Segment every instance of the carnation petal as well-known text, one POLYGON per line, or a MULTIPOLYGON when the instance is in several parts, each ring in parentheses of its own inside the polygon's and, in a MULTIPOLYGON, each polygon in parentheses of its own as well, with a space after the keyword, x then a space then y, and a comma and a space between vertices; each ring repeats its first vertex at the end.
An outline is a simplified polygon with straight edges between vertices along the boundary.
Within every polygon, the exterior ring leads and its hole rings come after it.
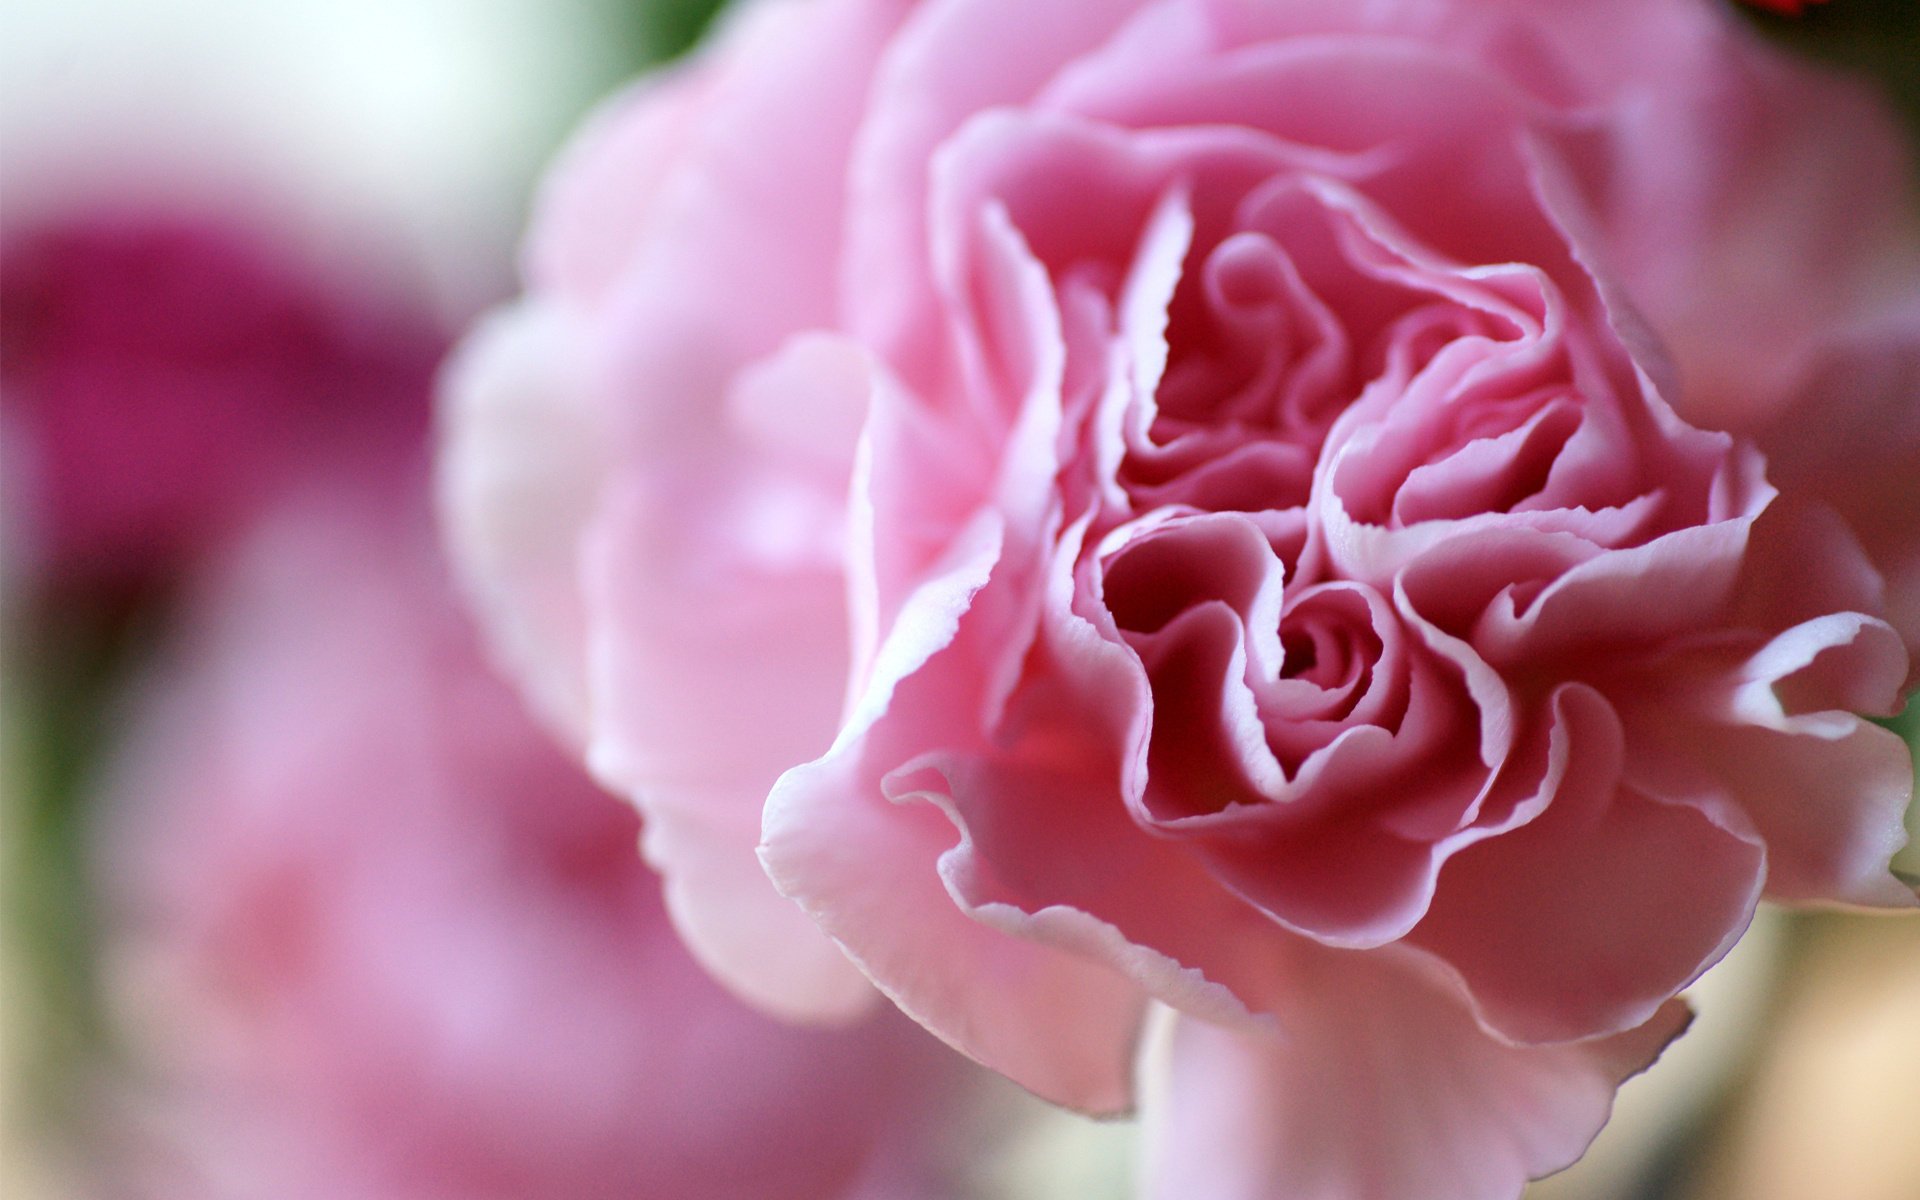
POLYGON ((766 808, 760 857, 782 892, 799 903, 901 1008, 952 1045, 1047 1099, 1090 1113, 1119 1113, 1132 1105, 1132 1059, 1147 998, 1139 985, 1107 960, 1118 939, 1078 916, 1059 911, 1041 919, 1042 938, 1016 936, 1025 923, 1003 895, 971 894, 962 876, 972 853, 966 821, 925 769, 935 754, 986 753, 995 667, 1010 624, 1023 621, 1010 567, 997 525, 976 520, 943 563, 904 604, 830 753, 781 777, 766 808))
POLYGON ((1754 727, 1692 727, 1694 757, 1703 760, 1739 801, 1766 843, 1768 854, 1767 893, 1784 900, 1831 901, 1901 909, 1916 908, 1915 896, 1889 873, 1890 860, 1908 841, 1902 818, 1913 801, 1914 771, 1911 751, 1897 734, 1856 717, 1844 716, 1838 737, 1809 717, 1794 718, 1786 732, 1754 727))
POLYGON ((940 360, 928 301, 934 292, 923 251, 928 242, 925 162, 942 142, 977 111, 1024 101, 1042 89, 1063 64, 1103 42, 1139 7, 1138 0, 1092 0, 1086 3, 1036 6, 1023 0, 937 0, 919 6, 892 43, 878 71, 869 103, 872 118, 861 132, 852 163, 852 212, 847 253, 841 278, 850 328, 889 360, 926 365, 940 360), (983 53, 959 53, 963 46, 983 53))
POLYGON ((1482 1018, 1503 1036, 1524 1043, 1567 1041, 1623 1031, 1644 1022, 1732 946, 1751 919, 1765 875, 1766 851, 1736 811, 1642 794, 1622 783, 1623 737, 1607 701, 1581 685, 1567 685, 1554 696, 1553 760, 1545 806, 1530 823, 1464 849, 1447 863, 1427 917, 1410 938, 1459 970, 1482 1018))
POLYGON ((588 761, 602 782, 634 801, 649 820, 648 856, 667 878, 672 912, 699 957, 746 998, 785 1013, 816 1004, 818 1017, 840 1017, 861 1004, 866 985, 827 938, 810 929, 754 866, 760 808, 781 771, 830 745, 843 699, 848 657, 844 581, 835 556, 807 546, 836 529, 831 513, 807 512, 820 503, 811 483, 768 474, 748 481, 715 464, 695 460, 611 487, 588 539, 586 573, 592 725, 588 761), (786 943, 777 954, 766 949, 771 939, 786 943), (756 913, 766 929, 753 933, 756 913))
POLYGON ((755 831, 732 828, 675 809, 649 809, 640 842, 645 858, 663 872, 663 899, 676 932, 701 965, 738 997, 766 1013, 794 1023, 845 1024, 869 1015, 881 998, 867 979, 798 907, 774 891, 754 851, 755 831))
POLYGON ((1916 658, 1913 670, 1920 674, 1920 505, 1914 497, 1914 465, 1920 461, 1920 268, 1913 268, 1906 302, 1857 321, 1826 339, 1811 355, 1786 407, 1758 436, 1769 462, 1769 475, 1785 493, 1825 502, 1843 517, 1852 534, 1826 538, 1834 543, 1857 538, 1885 581, 1887 615, 1916 658), (1806 436, 1808 427, 1819 427, 1819 437, 1806 436))
POLYGON ((899 14, 895 6, 859 0, 828 0, 817 5, 771 4, 742 6, 710 49, 727 67, 713 83, 674 163, 649 204, 644 236, 629 249, 619 279, 597 300, 591 320, 620 334, 599 340, 593 367, 604 400, 635 455, 671 455, 681 439, 706 436, 729 413, 722 401, 734 372, 773 353, 794 332, 832 325, 837 312, 833 280, 847 190, 843 171, 822 166, 848 156, 876 59, 899 14))
POLYGON ((441 394, 445 430, 438 481, 442 522, 454 561, 500 660, 526 691, 539 714, 566 740, 581 746, 587 737, 586 621, 579 581, 580 538, 591 517, 605 469, 599 447, 601 421, 590 393, 578 375, 569 316, 557 301, 529 300, 493 316, 466 342, 444 372, 441 394))
MULTIPOLYGON (((1902 141, 1886 107, 1861 84, 1764 51, 1722 14, 1684 13, 1681 5, 1661 5, 1673 36, 1645 40, 1632 21, 1615 21, 1615 36, 1636 37, 1632 55, 1615 55, 1646 91, 1617 104, 1601 138, 1583 133, 1581 149, 1571 154, 1585 235, 1584 256, 1620 286, 1673 358, 1684 386, 1674 397, 1675 408, 1694 425, 1762 436, 1805 428, 1790 409, 1793 387, 1823 342, 1891 299, 1911 298, 1920 270, 1902 141), (1847 214, 1844 236, 1834 223, 1808 214, 1847 214)), ((1865 397, 1839 389, 1818 420, 1849 423, 1865 397)))
POLYGON ((1144 1099, 1150 1159, 1145 1194, 1155 1200, 1202 1195, 1215 1200, 1490 1200, 1517 1196, 1525 1182, 1570 1165, 1606 1120, 1618 1083, 1646 1067, 1689 1020, 1684 1004, 1670 1000, 1643 1026, 1597 1041, 1538 1047, 1513 1046, 1486 1033, 1450 989, 1414 963, 1379 952, 1314 951, 1289 955, 1282 984, 1288 999, 1277 1034, 1227 1028, 1181 1017, 1172 1029, 1166 1089, 1144 1099))
POLYGON ((893 802, 877 778, 862 779, 857 756, 848 749, 786 774, 767 807, 762 857, 779 886, 846 947, 850 955, 901 1008, 951 1045, 1046 1099, 1093 1115, 1114 1115, 1132 1106, 1132 1063, 1146 1004, 1141 990, 1108 966, 1075 951, 1011 935, 962 912, 942 878, 941 861, 955 844, 954 826, 932 805, 893 802))
POLYGON ((711 61, 670 68, 646 77, 600 105, 569 144, 536 196, 534 219, 521 257, 527 281, 537 288, 590 301, 615 285, 644 241, 652 206, 692 141, 719 74, 711 61))

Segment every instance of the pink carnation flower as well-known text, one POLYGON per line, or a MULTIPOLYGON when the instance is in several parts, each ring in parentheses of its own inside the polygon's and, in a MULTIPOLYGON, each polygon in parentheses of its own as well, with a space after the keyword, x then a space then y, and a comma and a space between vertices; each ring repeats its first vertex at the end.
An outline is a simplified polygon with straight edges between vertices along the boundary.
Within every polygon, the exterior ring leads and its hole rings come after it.
POLYGON ((526 719, 515 696, 485 671, 435 566, 424 513, 393 489, 363 480, 364 496, 311 497, 278 507, 199 586, 182 638, 140 699, 104 819, 100 876, 107 899, 107 957, 132 1083, 116 1104, 119 1134, 95 1148, 110 1195, 188 1200, 633 1200, 637 1197, 789 1197, 795 1200, 896 1200, 949 1196, 950 1145, 974 1091, 969 1065, 894 1013, 837 1032, 786 1029, 732 1001, 686 955, 662 915, 657 882, 633 852, 639 828, 631 811, 594 788, 526 719))
POLYGON ((1920 618, 1911 464, 1920 452, 1920 269, 1897 136, 1872 102, 1764 48, 1726 11, 1690 0, 1118 0, 1082 3, 819 1, 749 5, 699 57, 606 107, 554 172, 529 240, 526 298, 478 332, 452 377, 444 476, 452 537, 493 635, 531 693, 609 785, 639 802, 677 924, 699 957, 745 997, 803 1016, 857 1010, 872 983, 943 1038, 1044 1096, 1090 1112, 1125 1111, 1149 1006, 1174 1009, 1165 1086, 1146 1096, 1158 1196, 1500 1197, 1575 1159, 1605 1118, 1613 1091, 1686 1023, 1677 995, 1740 936, 1761 897, 1913 907, 1890 869, 1913 779, 1900 739, 1854 714, 1898 711, 1920 618))

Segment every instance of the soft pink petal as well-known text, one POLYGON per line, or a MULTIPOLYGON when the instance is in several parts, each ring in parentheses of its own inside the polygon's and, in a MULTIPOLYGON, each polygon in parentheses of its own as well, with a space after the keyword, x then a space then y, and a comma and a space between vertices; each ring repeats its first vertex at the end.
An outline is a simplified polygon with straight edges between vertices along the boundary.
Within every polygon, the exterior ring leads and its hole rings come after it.
POLYGON ((1839 719, 1845 730, 1837 732, 1800 717, 1789 730, 1675 724, 1670 733, 1688 736, 1688 751, 1740 802, 1768 848, 1767 892, 1772 898, 1801 901, 1829 900, 1880 907, 1913 908, 1915 896, 1890 873, 1889 862, 1908 840, 1901 818, 1912 803, 1914 772, 1911 751, 1898 734, 1851 716, 1839 719))
MULTIPOLYGON (((1688 527, 1644 545, 1604 552, 1575 565, 1553 579, 1526 605, 1517 604, 1510 592, 1485 610, 1471 640, 1491 663, 1509 668, 1530 662, 1549 661, 1593 646, 1654 645, 1716 624, 1731 602, 1751 522, 1740 520, 1688 527)), ((1419 568, 1423 582, 1445 577, 1446 547, 1419 568)))
POLYGON ((592 710, 589 763, 602 782, 634 800, 659 831, 647 841, 650 860, 667 876, 673 912, 698 956, 743 996, 787 1015, 843 1016, 863 1004, 871 992, 830 941, 809 928, 754 867, 760 809, 780 772, 821 752, 832 740, 842 702, 848 659, 843 579, 831 554, 807 554, 808 516, 832 529, 831 514, 808 513, 805 484, 782 490, 779 479, 731 477, 719 464, 690 463, 647 481, 634 480, 610 495, 589 539, 587 572, 592 710))
POLYGON ((1129 128, 1248 127, 1310 159, 1334 178, 1364 175, 1366 193, 1414 239, 1448 254, 1455 263, 1529 263, 1576 281, 1562 236, 1543 218, 1528 186, 1528 167, 1511 133, 1533 115, 1526 100, 1495 77, 1426 43, 1367 36, 1332 35, 1214 48, 1176 42, 1169 51, 1191 56, 1182 68, 1080 73, 1056 98, 1077 114, 1129 128), (1437 170, 1449 180, 1445 203, 1435 203, 1431 184, 1437 170))
POLYGON ((586 619, 579 587, 580 538, 597 502, 604 472, 602 419, 579 371, 574 327, 557 303, 529 300, 494 315, 471 335, 444 372, 441 397, 443 435, 438 482, 443 528, 456 566, 500 660, 523 687, 541 716, 563 737, 579 746, 587 739, 586 619))
POLYGON ((1689 1020, 1684 1005, 1672 1000, 1642 1027, 1600 1041, 1520 1048, 1488 1036, 1449 988, 1406 958, 1387 959, 1383 954, 1312 950, 1288 955, 1279 985, 1286 995, 1280 1030, 1271 1034, 1228 1029, 1181 1017, 1172 1030, 1165 1090, 1147 1095, 1145 1114, 1150 1149, 1144 1194, 1158 1200, 1516 1200, 1526 1181, 1561 1169, 1576 1160, 1608 1117, 1617 1084, 1646 1067, 1689 1020))
MULTIPOLYGON (((941 143, 976 112, 1029 99, 1066 63, 1108 38, 1138 5, 1139 0, 1114 0, 1037 6, 1022 0, 934 0, 920 6, 894 39, 878 72, 869 105, 873 118, 862 132, 852 166, 852 213, 847 254, 840 279, 849 328, 896 366, 930 367, 938 362, 937 330, 926 302, 934 293, 924 249, 928 245, 927 160, 941 143)), ((911 371, 909 382, 925 386, 931 376, 911 371)))
POLYGON ((590 762, 601 779, 635 800, 650 818, 647 854, 667 877, 670 909, 701 960, 749 999, 786 1015, 844 1016, 868 1002, 872 993, 842 954, 765 880, 755 857, 762 805, 780 773, 825 751, 838 727, 851 662, 843 555, 847 524, 842 500, 851 447, 876 382, 863 355, 833 338, 800 337, 740 374, 724 406, 733 426, 728 448, 636 469, 605 493, 588 542, 587 599, 592 707, 590 762), (804 440, 788 435, 803 399, 816 415, 804 440))
POLYGON ((1738 609, 1735 619, 1741 626, 1770 635, 1824 615, 1846 613, 1879 618, 1886 610, 1886 584, 1846 522, 1827 505, 1790 492, 1774 497, 1750 527, 1740 578, 1734 586, 1738 609))
POLYGON ((935 748, 982 746, 980 723, 1003 610, 981 598, 1003 553, 996 531, 983 527, 909 598, 875 657, 872 677, 830 754, 784 775, 767 803, 761 856, 780 889, 799 903, 900 1007, 957 1048, 1044 1097, 1092 1113, 1117 1113, 1131 1106, 1133 1052, 1146 999, 1138 984, 1087 953, 1098 931, 1069 915, 1044 918, 1048 933, 1032 939, 993 926, 1020 925, 1016 915, 987 907, 970 917, 950 880, 967 841, 910 765, 935 748))
POLYGON ((1695 681, 1691 689, 1623 709, 1633 753, 1630 769, 1642 786, 1674 795, 1719 795, 1745 813, 1767 848, 1767 894, 1781 900, 1842 902, 1908 909, 1915 904, 1913 893, 1890 874, 1889 862, 1908 840, 1903 818, 1913 799, 1914 767, 1909 746, 1896 734, 1837 708, 1843 702, 1870 701, 1869 709, 1891 703, 1905 655, 1887 625, 1846 615, 1816 619, 1787 630, 1721 678, 1695 681))
POLYGON ((835 730, 849 663, 844 571, 846 473, 872 382, 844 356, 792 336, 832 323, 845 168, 870 73, 901 6, 864 0, 745 6, 690 74, 623 102, 584 142, 548 197, 528 263, 536 284, 568 296, 567 326, 578 337, 544 379, 501 354, 466 373, 463 393, 495 418, 478 426, 457 412, 453 439, 486 443, 447 484, 476 592, 488 600, 508 653, 535 682, 543 701, 583 732, 595 771, 660 819, 648 851, 669 878, 674 911, 705 961, 746 995, 788 1014, 841 1015, 867 1002, 870 990, 825 936, 810 933, 769 884, 753 889, 759 809, 779 772, 823 752, 835 730), (506 409, 561 430, 573 386, 595 419, 586 446, 623 465, 595 496, 592 471, 535 471, 532 483, 487 478, 488 464, 521 456, 506 409), (782 436, 781 390, 794 402, 827 400, 835 416, 814 421, 805 446, 782 436), (570 574, 582 590, 578 601, 565 595, 570 574))
POLYGON ((854 468, 854 456, 877 380, 868 356, 857 344, 826 332, 808 332, 791 337, 772 358, 745 368, 735 379, 727 400, 731 426, 750 446, 819 471, 823 492, 840 492, 854 468))
MULTIPOLYGON (((754 851, 757 829, 731 828, 674 810, 650 810, 637 850, 663 871, 663 899, 675 929, 694 958, 734 994, 764 1012, 794 1023, 843 1024, 871 1015, 880 997, 799 907, 775 893, 754 851)), ((717 804, 733 798, 715 794, 717 804)))
POLYGON ((711 91, 670 175, 658 183, 641 242, 634 246, 619 280, 599 299, 593 319, 604 335, 592 365, 597 383, 635 459, 671 457, 683 440, 710 437, 727 412, 723 399, 732 373, 774 352, 792 334, 835 323, 834 279, 846 193, 845 167, 876 58, 899 16, 898 5, 871 0, 827 0, 819 4, 773 3, 743 6, 712 51, 729 62, 725 76, 711 91))
POLYGON ((725 61, 707 56, 645 77, 600 105, 573 138, 540 187, 521 263, 530 286, 590 303, 615 285, 645 239, 654 204, 692 142, 716 88, 727 86, 725 61))
POLYGON ((1744 666, 1735 705, 1756 725, 1777 726, 1782 719, 1811 713, 1841 711, 1884 717, 1898 716, 1903 706, 1903 687, 1908 663, 1904 646, 1890 625, 1858 612, 1835 612, 1812 618, 1783 632, 1755 653, 1744 666))
POLYGON ((962 838, 942 859, 941 871, 957 903, 993 925, 1040 941, 1072 947, 1113 965, 1166 1004, 1221 1020, 1246 1019, 1245 997, 1259 994, 1247 969, 1247 950, 1272 933, 1264 917, 1223 891, 1188 849, 1139 827, 1122 796, 1128 732, 1144 699, 1144 682, 1128 654, 1081 624, 1051 622, 992 744, 969 753, 937 753, 901 769, 889 783, 891 794, 921 798, 945 811, 962 838), (1149 890, 1137 886, 1144 877, 1157 881, 1149 890))
POLYGON ((1591 691, 1569 685, 1554 698, 1553 791, 1542 813, 1526 825, 1463 850, 1448 862, 1426 918, 1410 939, 1435 952, 1460 972, 1486 1022, 1509 1038, 1528 1043, 1565 1041, 1624 1031, 1642 1023, 1730 948, 1751 918, 1765 875, 1766 852, 1736 814, 1650 797, 1623 785, 1621 729, 1605 701, 1591 691))
POLYGON ((1649 90, 1624 100, 1608 124, 1606 139, 1573 152, 1593 243, 1584 248, 1599 270, 1611 275, 1676 360, 1682 384, 1673 403, 1694 424, 1752 434, 1769 426, 1790 399, 1788 389, 1821 341, 1889 300, 1912 294, 1920 269, 1902 140, 1885 106, 1861 84, 1762 49, 1723 15, 1676 26, 1655 53, 1633 52, 1649 90))
POLYGON ((763 858, 775 878, 901 1008, 953 1046, 1046 1099, 1092 1114, 1122 1114, 1132 1105, 1132 1060, 1146 1001, 1141 989, 1112 968, 1073 950, 997 929, 964 913, 943 880, 942 861, 958 842, 953 824, 933 805, 895 802, 875 777, 863 778, 849 753, 797 769, 783 778, 768 805, 763 858))
POLYGON ((1452 847, 1433 837, 1409 836, 1394 827, 1396 816, 1437 799, 1452 812, 1441 828, 1449 831, 1486 781, 1489 770, 1472 755, 1476 739, 1463 688, 1455 681, 1451 693, 1423 677, 1412 681, 1412 706, 1397 729, 1358 722, 1308 757, 1292 776, 1262 796, 1254 772, 1235 766, 1248 755, 1230 742, 1231 728, 1222 718, 1219 689, 1241 669, 1237 622, 1218 604, 1190 610, 1165 636, 1176 639, 1226 631, 1213 650, 1173 640, 1153 647, 1168 657, 1148 659, 1157 704, 1147 792, 1157 828, 1192 839, 1193 849, 1226 885, 1289 927, 1338 945, 1376 945, 1400 937, 1424 914, 1437 869, 1452 847))
MULTIPOLYGON (((1164 1002, 1222 1020, 1247 1020, 1241 996, 1257 993, 1245 971, 1248 950, 1272 932, 1263 917, 1219 889, 1204 868, 1182 847, 1139 827, 1126 800, 1129 748, 1140 734, 1146 687, 1137 663, 1123 647, 1071 612, 1076 527, 1054 555, 1047 613, 1016 690, 993 715, 994 736, 968 745, 965 738, 898 767, 881 785, 898 802, 926 802, 946 814, 959 838, 938 860, 952 904, 1005 933, 1100 960, 1164 1002), (1159 882, 1150 890, 1135 885, 1147 876, 1159 882)), ((984 622, 998 603, 989 593, 975 593, 967 621, 984 622)), ((911 695, 923 682, 909 679, 897 685, 911 695)), ((941 639, 960 631, 957 619, 941 639)))

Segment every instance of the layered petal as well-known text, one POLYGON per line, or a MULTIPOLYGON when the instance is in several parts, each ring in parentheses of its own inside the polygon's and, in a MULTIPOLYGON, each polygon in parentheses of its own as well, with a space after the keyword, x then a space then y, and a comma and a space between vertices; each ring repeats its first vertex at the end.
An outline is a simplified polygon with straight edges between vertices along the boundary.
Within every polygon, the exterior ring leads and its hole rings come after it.
POLYGON ((937 745, 978 746, 981 732, 967 715, 986 689, 979 662, 994 640, 993 605, 977 603, 1003 557, 997 529, 979 527, 909 600, 877 654, 871 680, 832 752, 783 776, 766 805, 761 857, 777 885, 821 925, 898 1005, 951 1044, 1044 1097, 1090 1113, 1123 1113, 1132 1103, 1132 1062, 1147 999, 1138 984, 1088 953, 1093 940, 1108 952, 1124 946, 1068 911, 1028 920, 986 905, 963 912, 968 834, 940 808, 915 769, 917 757, 937 745))
POLYGON ((1743 813, 1767 848, 1767 894, 1797 901, 1829 900, 1895 908, 1915 907, 1915 896, 1890 871, 1890 861, 1908 840, 1904 817, 1913 800, 1914 772, 1911 751, 1898 735, 1845 710, 1850 707, 1886 713, 1896 705, 1907 659, 1897 638, 1886 624, 1857 616, 1831 616, 1794 626, 1729 668, 1623 712, 1631 745, 1630 772, 1644 786, 1673 796, 1710 797, 1743 813))
POLYGON ((536 293, 565 301, 612 465, 574 525, 578 607, 551 600, 570 560, 528 538, 474 536, 522 629, 579 630, 585 738, 596 771, 641 803, 680 929, 733 987, 795 1016, 852 1010, 865 978, 950 1043, 1049 1098, 1096 1113, 1125 1110, 1148 1003, 1177 1010, 1165 1160, 1223 1195, 1497 1196, 1578 1156, 1615 1086, 1679 1029, 1674 996, 1740 937, 1760 895, 1894 902, 1885 868, 1907 789, 1890 738, 1854 714, 1893 712, 1913 667, 1899 638, 1907 525, 1889 498, 1905 426, 1882 448, 1864 435, 1911 391, 1896 285, 1908 260, 1871 129, 1863 229, 1788 236, 1791 263, 1822 277, 1807 331, 1793 331, 1792 292, 1752 248, 1787 204, 1738 194, 1737 179, 1832 199, 1850 185, 1795 181, 1800 166, 1831 162, 1786 102, 1834 97, 1692 0, 1122 1, 1074 4, 821 2, 751 7, 704 58, 610 113, 549 196, 556 229, 531 252, 536 293), (1857 487, 1835 468, 1849 454, 1873 467, 1857 487), (1401 1139, 1369 1155, 1359 1130, 1401 1139))
POLYGON ((1461 975, 1487 1025, 1505 1038, 1528 1044, 1567 1042, 1623 1032, 1642 1024, 1728 950, 1747 927, 1766 877, 1766 848, 1737 807, 1636 792, 1622 778, 1624 741, 1617 718, 1598 694, 1573 685, 1554 695, 1549 775, 1541 814, 1521 827, 1478 843, 1449 860, 1427 917, 1408 940, 1439 955, 1461 975))
POLYGON ((1851 537, 1858 538, 1884 580, 1888 618, 1901 633, 1911 652, 1920 657, 1920 505, 1912 503, 1911 466, 1920 459, 1920 298, 1920 269, 1915 269, 1904 300, 1835 332, 1811 351, 1785 405, 1757 431, 1757 440, 1768 455, 1770 476, 1788 493, 1824 502, 1844 518, 1851 537), (1822 437, 1804 436, 1806 426, 1818 422, 1822 437))
POLYGON ((1607 1118, 1616 1086, 1648 1065, 1689 1020, 1684 1005, 1672 1000, 1644 1025, 1605 1039, 1558 1046, 1520 1047, 1488 1035, 1446 985, 1416 961, 1391 954, 1293 949, 1276 969, 1289 1001, 1278 1033, 1231 1030, 1190 1018, 1178 1018, 1169 1037, 1167 1078, 1144 1112, 1150 1141, 1146 1194, 1157 1198, 1200 1195, 1227 1200, 1482 1200, 1518 1196, 1526 1181, 1561 1169, 1576 1160, 1607 1118))

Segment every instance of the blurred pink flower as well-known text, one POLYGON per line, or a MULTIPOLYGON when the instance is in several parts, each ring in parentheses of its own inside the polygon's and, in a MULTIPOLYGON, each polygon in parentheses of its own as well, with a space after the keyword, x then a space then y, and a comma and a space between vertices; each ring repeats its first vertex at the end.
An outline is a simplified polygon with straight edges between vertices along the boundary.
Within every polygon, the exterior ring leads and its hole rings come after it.
POLYGON ((452 538, 492 634, 532 695, 608 784, 639 802, 677 924, 705 963, 762 1006, 816 1016, 858 1010, 872 982, 940 1035, 1049 1099, 1096 1112, 1124 1111, 1149 1001, 1178 1009, 1165 1091, 1149 1096, 1159 1196, 1507 1197, 1582 1153, 1615 1089, 1686 1023, 1677 994, 1739 938, 1761 896, 1913 907, 1890 869, 1913 779, 1901 740, 1853 714, 1897 712, 1920 634, 1920 515, 1901 503, 1920 444, 1920 269, 1897 135, 1869 99, 1766 48, 1723 8, 1690 0, 1132 0, 1044 6, 1000 0, 751 5, 694 61, 612 102, 550 179, 527 249, 528 296, 478 332, 453 372, 443 479, 452 538))
POLYGON ((134 1087, 113 1107, 132 1122, 102 1155, 111 1194, 186 1200, 514 1200, 744 1197, 901 1199, 949 1196, 945 1136, 959 1136, 976 1071, 896 1013, 833 1032, 786 1029, 738 1005, 689 960, 662 915, 657 882, 638 860, 632 811, 592 787, 524 718, 517 699, 484 670, 430 552, 426 514, 399 489, 360 479, 357 495, 311 494, 277 506, 200 584, 168 661, 140 692, 103 819, 99 878, 105 894, 108 974, 134 1087))
POLYGON ((233 215, 126 199, 77 208, 56 221, 14 227, 0 249, 0 308, 5 314, 0 369, 10 435, 21 439, 23 525, 50 586, 126 590, 162 580, 248 517, 253 506, 287 478, 347 454, 413 452, 425 428, 431 379, 446 339, 422 307, 362 276, 349 284, 329 277, 268 229, 233 215))

